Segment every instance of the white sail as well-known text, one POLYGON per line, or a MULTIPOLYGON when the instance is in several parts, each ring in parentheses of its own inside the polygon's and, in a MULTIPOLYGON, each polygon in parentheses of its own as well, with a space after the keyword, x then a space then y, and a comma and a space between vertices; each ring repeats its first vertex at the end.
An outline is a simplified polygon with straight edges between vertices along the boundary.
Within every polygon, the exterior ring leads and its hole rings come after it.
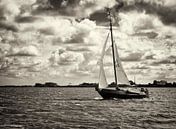
POLYGON ((105 73, 104 69, 103 60, 104 56, 106 52, 105 52, 107 41, 109 36, 109 32, 105 42, 102 50, 101 57, 99 61, 100 70, 99 77, 99 88, 102 89, 100 88, 104 88, 108 87, 108 85, 105 73))
POLYGON ((118 84, 124 84, 129 85, 130 84, 127 76, 123 68, 121 61, 119 57, 118 50, 116 44, 115 45, 115 49, 114 47, 115 51, 114 49, 115 53, 115 64, 116 68, 117 78, 118 84))
POLYGON ((99 81, 99 87, 100 89, 108 87, 108 84, 106 79, 105 72, 103 66, 103 62, 100 63, 100 68, 99 81))

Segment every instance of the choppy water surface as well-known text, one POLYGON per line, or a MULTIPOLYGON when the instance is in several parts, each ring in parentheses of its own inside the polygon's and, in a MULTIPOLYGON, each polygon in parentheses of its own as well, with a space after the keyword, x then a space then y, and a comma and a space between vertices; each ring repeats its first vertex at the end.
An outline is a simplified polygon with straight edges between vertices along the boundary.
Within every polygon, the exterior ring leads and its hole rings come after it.
POLYGON ((50 129, 73 129, 77 128, 86 129, 132 129, 176 129, 176 88, 153 88, 149 89, 150 93, 150 99, 134 100, 103 100, 99 99, 100 97, 94 89, 95 88, 34 88, 30 87, 22 88, 13 88, 0 88, 0 129, 41 129, 45 128, 50 129))

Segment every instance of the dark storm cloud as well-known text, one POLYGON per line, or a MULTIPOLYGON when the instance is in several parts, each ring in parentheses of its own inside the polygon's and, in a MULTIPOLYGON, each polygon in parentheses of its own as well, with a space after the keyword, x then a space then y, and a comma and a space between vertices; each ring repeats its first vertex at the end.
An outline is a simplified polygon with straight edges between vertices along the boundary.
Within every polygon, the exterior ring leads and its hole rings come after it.
POLYGON ((15 18, 15 21, 19 23, 31 23, 41 19, 42 18, 39 18, 35 16, 19 16, 15 18))
MULTIPOLYGON (((171 24, 176 25, 176 8, 167 6, 165 6, 161 3, 163 2, 152 2, 149 0, 134 0, 134 1, 130 3, 129 1, 124 0, 123 4, 121 4, 120 9, 118 4, 114 6, 113 7, 113 12, 127 12, 131 11, 136 10, 140 12, 143 12, 145 9, 145 12, 149 14, 153 14, 159 16, 163 23, 169 25, 171 24)), ((108 20, 106 12, 103 10, 99 10, 90 15, 90 19, 92 20, 96 20, 98 25, 106 25, 108 20)), ((119 20, 121 19, 117 19, 115 20, 119 20)))
POLYGON ((152 54, 150 55, 144 55, 143 58, 145 60, 153 60, 155 55, 156 54, 152 54))
POLYGON ((37 56, 37 55, 33 53, 29 53, 21 51, 20 52, 9 54, 8 53, 7 57, 12 57, 19 56, 23 57, 30 56, 37 56))
POLYGON ((39 32, 45 35, 54 35, 55 33, 54 29, 50 27, 46 28, 39 29, 39 32))
POLYGON ((133 34, 135 36, 145 36, 151 39, 153 39, 157 37, 158 35, 158 33, 151 31, 153 32, 141 32, 133 34))
POLYGON ((96 12, 90 15, 90 20, 95 20, 98 25, 105 25, 105 26, 109 25, 108 21, 109 22, 107 15, 107 13, 103 11, 96 11, 96 12))
POLYGON ((35 14, 49 12, 53 11, 51 12, 55 13, 54 12, 57 14, 58 13, 64 15, 75 15, 75 8, 78 4, 80 0, 47 0, 45 1, 37 0, 37 2, 33 5, 37 4, 35 5, 38 5, 37 9, 32 12, 35 14))
MULTIPOLYGON (((114 5, 118 3, 114 0, 79 0, 47 0, 43 1, 39 0, 32 6, 37 5, 37 9, 36 7, 32 12, 34 14, 42 14, 47 15, 45 14, 56 15, 73 16, 75 16, 77 18, 84 18, 88 17, 93 13, 100 10, 104 10, 106 7, 110 7, 110 8, 114 6, 114 5)), ((96 20, 98 20, 97 18, 96 20)))
POLYGON ((6 56, 8 57, 21 56, 25 57, 26 56, 37 56, 34 54, 25 53, 21 52, 17 52, 19 53, 10 54, 6 56))
POLYGON ((122 61, 129 62, 127 61, 131 62, 136 61, 140 61, 142 57, 143 54, 141 53, 135 52, 131 52, 133 53, 130 53, 126 56, 121 58, 122 61))
MULTIPOLYGON (((98 25, 105 25, 105 26, 109 25, 109 18, 108 13, 106 8, 105 8, 101 10, 99 10, 91 14, 89 18, 91 19, 89 20, 95 20, 98 25)), ((118 0, 116 0, 117 2, 117 4, 112 7, 111 6, 111 11, 112 15, 115 19, 113 23, 113 25, 117 25, 118 27, 118 23, 120 19, 118 17, 118 15, 117 17, 119 11, 124 7, 124 3, 118 0)))
POLYGON ((0 29, 4 29, 9 30, 16 32, 19 30, 16 24, 6 21, 0 21, 0 29))
POLYGON ((172 7, 167 7, 161 4, 158 4, 153 2, 153 3, 149 1, 141 0, 140 1, 136 1, 132 4, 126 4, 128 3, 124 2, 124 7, 120 10, 125 11, 130 11, 135 10, 140 11, 140 12, 145 10, 146 12, 146 13, 150 14, 154 14, 159 16, 161 19, 163 23, 168 24, 172 24, 176 25, 176 9, 172 7))

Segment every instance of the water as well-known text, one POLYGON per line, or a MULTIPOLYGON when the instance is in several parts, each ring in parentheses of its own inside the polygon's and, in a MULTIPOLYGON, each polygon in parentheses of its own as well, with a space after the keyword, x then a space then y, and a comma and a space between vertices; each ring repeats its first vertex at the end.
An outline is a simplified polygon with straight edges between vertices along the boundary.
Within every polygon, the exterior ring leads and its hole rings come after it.
POLYGON ((102 100, 95 90, 92 88, 36 88, 30 87, 16 88, 10 87, 12 88, 0 88, 0 129, 67 129, 176 129, 176 88, 153 88, 149 89, 150 93, 150 98, 146 99, 138 100, 102 100))

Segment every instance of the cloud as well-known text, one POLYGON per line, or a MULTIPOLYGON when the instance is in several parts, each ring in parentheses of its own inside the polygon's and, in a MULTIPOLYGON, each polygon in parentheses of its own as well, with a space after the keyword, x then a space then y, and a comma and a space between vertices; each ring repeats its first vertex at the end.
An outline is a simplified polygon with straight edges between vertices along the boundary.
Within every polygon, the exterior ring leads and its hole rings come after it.
POLYGON ((104 26, 108 26, 109 25, 109 21, 107 13, 103 10, 104 11, 100 10, 102 11, 97 11, 91 14, 89 18, 94 21, 96 21, 96 24, 99 25, 104 26))
POLYGON ((46 28, 48 27, 39 29, 39 31, 41 34, 48 35, 55 35, 55 30, 52 28, 50 27, 46 28))
POLYGON ((15 18, 15 21, 19 23, 30 23, 34 22, 38 20, 42 20, 38 17, 34 16, 19 16, 15 18))
POLYGON ((14 77, 15 78, 17 73, 16 68, 17 67, 12 67, 14 59, 12 59, 4 56, 0 58, 0 76, 14 77))
POLYGON ((23 47, 17 47, 11 48, 8 54, 6 55, 9 56, 38 56, 39 54, 39 53, 38 49, 34 46, 25 46, 23 47))
MULTIPOLYGON (((120 19, 119 24, 121 31, 127 33, 127 34, 131 34, 138 33, 145 30, 151 30, 156 29, 160 27, 162 27, 163 24, 162 23, 159 19, 159 18, 153 15, 145 14, 147 13, 143 12, 140 13, 136 11, 132 11, 134 12, 120 13, 119 14, 120 19)), ((153 33, 151 32, 149 33, 147 34, 149 34, 153 33)), ((149 35, 148 35, 149 37, 151 36, 149 35)))
POLYGON ((79 53, 66 51, 66 50, 61 48, 53 52, 52 53, 51 58, 50 56, 49 60, 52 66, 57 66, 62 65, 60 66, 65 65, 73 65, 78 63, 82 61, 83 59, 82 55, 79 53))
POLYGON ((122 57, 121 58, 122 61, 140 61, 142 57, 143 54, 139 52, 127 52, 126 55, 125 55, 122 57))
POLYGON ((7 71, 7 70, 10 66, 11 63, 6 59, 1 57, 0 60, 0 73, 3 72, 7 71))
POLYGON ((33 3, 34 2, 36 1, 34 0, 30 0, 27 2, 16 0, 11 1, 9 0, 1 0, 0 3, 0 28, 3 29, 10 30, 16 32, 19 30, 19 27, 17 23, 15 22, 33 22, 31 21, 38 18, 35 18, 31 16, 29 16, 30 14, 30 10, 27 14, 25 11, 27 11, 27 8, 31 8, 30 7, 33 3), (22 7, 26 6, 25 7, 25 8, 22 7))
POLYGON ((53 44, 58 45, 56 44, 65 43, 87 43, 86 40, 87 38, 96 27, 96 26, 95 22, 88 20, 90 19, 85 19, 80 22, 76 22, 75 20, 71 20, 59 18, 55 18, 50 17, 46 18, 45 18, 43 22, 35 25, 36 27, 34 28, 38 28, 39 32, 42 34, 54 36, 53 40, 53 44), (50 22, 51 21, 53 22, 50 22))
POLYGON ((14 1, 6 0, 1 0, 0 5, 0 13, 1 17, 2 17, 7 20, 13 20, 15 16, 17 16, 20 12, 20 10, 18 6, 14 1))
POLYGON ((153 39, 157 37, 158 35, 158 33, 152 31, 150 32, 141 32, 133 34, 135 36, 145 36, 151 39, 153 39))
POLYGON ((50 58, 49 59, 51 67, 51 68, 55 68, 54 69, 53 73, 51 69, 50 73, 54 74, 56 76, 70 78, 83 78, 89 76, 89 78, 95 76, 94 73, 95 75, 94 71, 97 71, 97 67, 98 69, 97 65, 96 67, 97 61, 94 56, 94 58, 92 58, 93 53, 92 52, 82 51, 78 53, 78 51, 75 52, 71 51, 66 51, 66 49, 61 48, 58 50, 53 52, 50 58), (57 72, 54 72, 55 71, 57 72))
POLYGON ((76 32, 71 36, 70 40, 69 40, 65 42, 72 43, 85 43, 85 42, 87 35, 89 35, 91 31, 93 31, 95 29, 96 25, 94 22, 87 19, 86 19, 82 21, 81 22, 76 24, 75 26, 76 32))
POLYGON ((175 24, 176 20, 175 22, 176 16, 175 18, 176 9, 174 5, 176 5, 176 2, 171 0, 167 1, 163 1, 157 0, 156 1, 150 0, 135 0, 127 1, 129 0, 124 0, 125 5, 124 8, 122 8, 123 11, 127 11, 136 10, 141 12, 141 11, 145 10, 147 14, 152 14, 156 15, 161 18, 162 22, 169 25, 170 24, 175 24))
POLYGON ((78 45, 74 45, 74 48, 72 44, 72 47, 71 45, 66 47, 66 51, 70 51, 81 52, 87 52, 91 50, 87 47, 89 46, 81 46, 79 43, 78 45))
POLYGON ((15 23, 4 21, 0 21, 0 29, 4 29, 9 30, 16 32, 20 29, 18 27, 15 23))
POLYGON ((152 64, 152 65, 156 65, 169 64, 176 64, 176 56, 174 55, 169 55, 171 56, 166 56, 162 58, 155 60, 152 64))
POLYGON ((137 69, 142 69, 140 70, 147 69, 151 69, 149 67, 144 65, 145 64, 141 64, 137 63, 139 64, 135 64, 130 67, 130 69, 134 69, 132 70, 137 69))
POLYGON ((101 10, 105 8, 106 7, 112 7, 116 4, 117 4, 116 0, 73 0, 63 0, 65 1, 52 0, 40 1, 38 0, 36 3, 37 7, 35 11, 34 9, 33 13, 37 14, 39 13, 43 13, 45 11, 50 11, 54 12, 54 13, 58 11, 60 15, 75 16, 79 18, 81 17, 85 17, 89 16, 94 12, 98 10, 101 10))
POLYGON ((46 17, 42 17, 42 20, 38 21, 34 21, 36 22, 31 24, 25 25, 21 25, 21 29, 22 27, 24 31, 28 30, 31 31, 35 31, 40 32, 41 36, 42 35, 50 36, 52 38, 53 44, 70 43, 85 43, 85 39, 90 33, 92 31, 96 28, 96 26, 95 22, 88 20, 90 19, 85 19, 80 22, 75 21, 75 20, 63 18, 58 16, 59 17, 55 17, 47 16, 46 17))
POLYGON ((78 65, 77 69, 72 70, 71 72, 76 74, 78 76, 85 76, 94 77, 95 75, 96 73, 97 75, 98 70, 97 63, 97 59, 94 55, 94 59, 93 56, 94 54, 91 52, 84 52, 83 55, 84 58, 83 59, 78 65))
POLYGON ((8 30, 4 30, 0 32, 0 41, 1 41, 0 45, 3 47, 2 52, 2 56, 6 56, 4 57, 10 62, 7 68, 4 64, 2 67, 3 71, 1 74, 3 78, 20 78, 24 79, 30 77, 31 79, 36 76, 43 78, 48 78, 42 74, 52 75, 57 68, 57 73, 51 77, 59 76, 59 77, 63 75, 64 77, 69 76, 74 76, 85 75, 86 71, 82 71, 78 70, 79 64, 84 60, 83 53, 91 50, 87 47, 90 47, 89 43, 96 43, 90 39, 92 35, 93 37, 92 31, 96 28, 96 24, 88 19, 85 19, 79 22, 68 18, 64 18, 59 16, 55 17, 51 16, 42 17, 44 16, 36 16, 41 20, 35 20, 31 22, 28 21, 24 22, 17 22, 20 28, 18 32, 13 32, 8 30), (55 51, 57 46, 63 48, 64 52, 59 54, 55 51), (52 41, 56 38, 60 39, 58 43, 55 47, 52 41), (76 41, 71 43, 76 37, 81 39, 83 42, 76 41), (53 50, 56 54, 49 55, 53 50), (50 33, 47 32, 50 28, 50 33))
MULTIPOLYGON (((173 0, 166 1, 158 0, 124 0, 121 2, 115 4, 117 5, 113 7, 116 8, 114 7, 118 6, 118 4, 123 2, 122 7, 121 6, 120 10, 116 10, 116 15, 118 16, 117 12, 118 13, 119 12, 127 14, 125 13, 136 11, 140 13, 142 12, 146 12, 146 14, 150 14, 149 15, 158 17, 161 21, 163 23, 167 25, 176 25, 176 20, 175 22, 176 16, 175 18, 176 9, 174 5, 176 5, 176 2, 173 0)), ((105 11, 99 11, 99 10, 91 14, 91 19, 98 21, 97 23, 100 24, 106 24, 104 25, 108 24, 104 22, 107 22, 107 15, 103 12, 105 11), (100 19, 102 20, 99 20, 100 19)), ((119 18, 115 19, 118 20, 119 20, 119 18)))
POLYGON ((35 56, 35 58, 32 56, 25 57, 23 56, 13 56, 13 59, 11 56, 7 56, 5 57, 1 57, 0 60, 0 75, 1 77, 14 78, 22 78, 20 79, 28 78, 32 78, 37 75, 40 74, 41 71, 45 69, 46 71, 48 67, 48 63, 44 61, 42 61, 39 57, 38 60, 35 56))
POLYGON ((110 8, 117 4, 118 3, 114 0, 81 0, 79 4, 80 10, 81 11, 83 12, 83 15, 80 11, 79 15, 83 16, 87 15, 85 16, 91 16, 89 15, 96 11, 98 10, 102 10, 103 9, 104 11, 105 7, 106 7, 110 8))

